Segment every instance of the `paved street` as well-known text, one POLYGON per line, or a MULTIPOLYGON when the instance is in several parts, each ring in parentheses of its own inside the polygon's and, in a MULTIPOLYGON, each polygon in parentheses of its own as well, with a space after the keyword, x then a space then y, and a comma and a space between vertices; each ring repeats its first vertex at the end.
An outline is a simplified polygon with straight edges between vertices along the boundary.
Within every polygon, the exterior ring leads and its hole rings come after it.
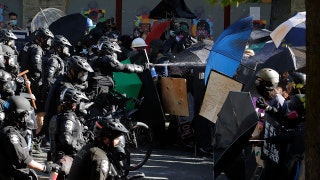
MULTIPOLYGON (((175 180, 213 180, 213 175, 212 171, 213 169, 213 165, 212 156, 202 155, 198 154, 195 157, 195 153, 193 149, 189 148, 173 147, 163 149, 155 149, 152 154, 151 158, 149 160, 139 171, 144 173, 145 177, 140 179, 149 179, 168 180, 166 179, 175 180)), ((135 171, 130 174, 136 173, 135 171)))
MULTIPOLYGON (((196 153, 196 156, 193 148, 183 147, 178 146, 161 149, 154 149, 150 159, 139 171, 145 174, 145 178, 139 178, 142 179, 173 180, 213 180, 213 173, 212 171, 213 167, 212 156, 196 153)), ((44 162, 46 158, 45 152, 40 154, 35 154, 35 159, 40 162, 44 162)), ((48 175, 39 172, 39 179, 47 179, 48 175)), ((129 173, 129 176, 139 173, 137 171, 134 171, 129 173)))

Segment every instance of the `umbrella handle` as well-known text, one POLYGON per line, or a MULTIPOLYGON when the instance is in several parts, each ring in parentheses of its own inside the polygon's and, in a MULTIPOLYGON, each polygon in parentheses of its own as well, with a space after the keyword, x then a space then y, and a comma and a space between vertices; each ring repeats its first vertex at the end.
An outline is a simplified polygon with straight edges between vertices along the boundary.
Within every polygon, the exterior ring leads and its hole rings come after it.
POLYGON ((148 64, 150 64, 149 57, 148 57, 146 49, 144 48, 145 55, 147 60, 148 64))

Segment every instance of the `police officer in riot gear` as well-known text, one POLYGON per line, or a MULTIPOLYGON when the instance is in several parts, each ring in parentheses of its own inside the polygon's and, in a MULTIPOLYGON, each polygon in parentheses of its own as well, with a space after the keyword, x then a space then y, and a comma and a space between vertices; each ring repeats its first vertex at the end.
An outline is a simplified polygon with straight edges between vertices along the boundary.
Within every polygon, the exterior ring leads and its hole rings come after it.
POLYGON ((108 39, 104 39, 99 42, 98 46, 99 50, 99 58, 96 59, 90 62, 91 67, 94 69, 94 72, 89 74, 88 85, 87 91, 91 99, 95 102, 94 106, 90 106, 95 109, 96 113, 93 113, 93 116, 98 115, 102 115, 101 112, 102 108, 108 105, 107 93, 116 86, 113 79, 113 72, 139 73, 143 72, 143 66, 134 64, 123 64, 117 60, 117 56, 115 52, 121 52, 120 48, 116 42, 109 41, 108 39))
POLYGON ((69 180, 82 179, 106 179, 112 177, 112 174, 110 168, 111 164, 108 155, 115 147, 119 146, 120 142, 120 138, 122 134, 129 132, 121 123, 114 119, 110 118, 98 118, 95 124, 94 130, 95 138, 94 142, 86 145, 80 150, 74 158, 70 171, 68 178, 69 180))
POLYGON ((39 127, 38 128, 36 133, 40 132, 41 129, 43 124, 43 119, 45 115, 45 102, 50 88, 54 82, 57 76, 61 75, 64 73, 65 69, 65 64, 64 62, 66 58, 70 56, 69 49, 71 46, 70 42, 63 36, 61 35, 56 35, 53 39, 52 45, 50 50, 50 54, 45 56, 43 59, 42 68, 42 81, 41 92, 37 99, 38 103, 37 109, 38 107, 37 119, 39 127))
POLYGON ((7 72, 2 69, 0 69, 0 98, 5 100, 9 97, 15 95, 17 87, 16 82, 15 83, 14 79, 11 74, 7 72))
POLYGON ((31 88, 33 92, 34 90, 34 94, 38 94, 37 90, 41 84, 42 58, 45 53, 43 52, 51 45, 51 41, 54 36, 52 32, 47 28, 42 28, 42 27, 36 30, 34 35, 35 37, 33 41, 26 43, 24 47, 21 51, 19 55, 19 62, 21 67, 21 71, 29 70, 28 77, 31 83, 31 88))
POLYGON ((75 112, 76 109, 81 100, 88 100, 84 93, 73 88, 65 88, 61 93, 60 97, 61 105, 61 111, 58 115, 52 116, 54 117, 50 120, 49 133, 50 145, 50 149, 53 161, 56 162, 60 160, 64 154, 73 157, 80 149, 85 143, 83 136, 83 128, 75 112))
POLYGON ((21 132, 27 128, 31 128, 35 125, 34 112, 28 100, 23 97, 19 96, 11 96, 6 102, 1 104, 3 109, 6 114, 5 119, 0 131, 0 142, 5 148, 0 148, 0 161, 2 162, 0 166, 0 179, 30 179, 30 177, 36 177, 35 173, 30 170, 29 174, 24 171, 20 171, 21 169, 28 168, 42 172, 49 173, 54 165, 50 164, 43 165, 37 162, 30 156, 27 143, 21 132))
POLYGON ((3 53, 4 60, 3 58, 4 68, 5 70, 10 73, 14 76, 18 76, 17 75, 20 71, 20 67, 17 59, 17 55, 15 53, 14 48, 13 50, 10 46, 3 44, 1 44, 1 48, 3 53))
POLYGON ((15 34, 10 30, 4 29, 0 29, 0 42, 5 45, 9 46, 15 53, 13 53, 17 55, 18 53, 17 49, 15 45, 15 41, 17 38, 15 34))
POLYGON ((82 89, 86 88, 86 81, 88 76, 88 72, 93 72, 93 70, 84 57, 76 56, 72 56, 68 59, 67 64, 66 72, 62 75, 57 77, 55 82, 54 83, 51 87, 46 101, 45 108, 46 116, 45 114, 44 124, 43 128, 41 130, 40 135, 47 132, 49 124, 49 122, 52 116, 58 114, 60 111, 60 102, 59 98, 62 90, 67 87, 82 89))

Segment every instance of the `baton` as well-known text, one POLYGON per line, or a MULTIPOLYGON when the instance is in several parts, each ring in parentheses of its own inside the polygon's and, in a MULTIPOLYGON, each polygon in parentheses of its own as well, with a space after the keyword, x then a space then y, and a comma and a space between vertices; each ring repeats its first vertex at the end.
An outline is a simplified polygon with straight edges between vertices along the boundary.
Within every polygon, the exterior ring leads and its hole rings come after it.
MULTIPOLYGON (((28 78, 26 74, 30 71, 28 70, 26 70, 18 74, 18 76, 22 76, 24 78, 26 86, 27 89, 29 94, 32 95, 31 86, 30 88, 30 83, 27 83, 31 81, 28 80, 28 78)), ((35 99, 31 99, 32 106, 33 106, 36 111, 37 108, 35 103, 35 99)))

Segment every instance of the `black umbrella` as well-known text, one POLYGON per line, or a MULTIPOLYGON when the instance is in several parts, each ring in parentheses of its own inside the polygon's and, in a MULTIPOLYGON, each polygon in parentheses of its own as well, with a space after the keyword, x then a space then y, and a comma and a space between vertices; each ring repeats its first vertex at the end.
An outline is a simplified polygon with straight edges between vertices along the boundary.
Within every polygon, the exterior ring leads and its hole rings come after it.
POLYGON ((202 40, 204 41, 199 41, 193 44, 189 47, 178 53, 174 53, 173 55, 175 56, 174 61, 175 62, 201 62, 205 64, 209 55, 211 49, 213 44, 213 41, 211 40, 202 40))
POLYGON ((189 74, 191 73, 191 69, 194 69, 195 66, 206 66, 206 61, 211 49, 213 42, 212 40, 202 40, 204 41, 199 41, 193 44, 189 47, 178 53, 173 53, 173 55, 168 66, 170 66, 169 76, 173 76, 184 77, 189 74))
POLYGON ((174 18, 178 18, 195 19, 196 17, 185 4, 184 0, 162 0, 155 8, 150 11, 149 18, 154 19, 163 19, 174 18))
POLYGON ((60 18, 54 22, 49 26, 49 29, 56 35, 62 35, 66 37, 74 47, 81 39, 85 34, 86 29, 86 25, 87 19, 86 17, 79 13, 75 13, 75 14, 66 15, 66 16, 60 18))
POLYGON ((305 47, 298 47, 280 46, 278 49, 272 41, 268 41, 254 56, 242 59, 241 64, 237 70, 236 74, 235 79, 245 84, 246 84, 245 89, 253 85, 255 74, 257 71, 263 68, 271 68, 275 70, 280 74, 284 72, 297 70, 302 69, 306 66, 306 58, 305 47))
POLYGON ((215 147, 218 149, 225 149, 220 157, 217 157, 217 160, 214 164, 214 174, 216 178, 221 172, 225 170, 241 152, 247 145, 250 137, 251 137, 254 130, 258 121, 258 117, 254 107, 252 101, 250 93, 246 92, 238 92, 230 91, 218 115, 218 119, 216 124, 216 128, 215 137, 216 143, 215 147))
POLYGON ((251 44, 255 44, 265 42, 271 40, 271 39, 270 35, 271 31, 266 29, 255 29, 251 32, 250 37, 248 42, 251 46, 251 44))

